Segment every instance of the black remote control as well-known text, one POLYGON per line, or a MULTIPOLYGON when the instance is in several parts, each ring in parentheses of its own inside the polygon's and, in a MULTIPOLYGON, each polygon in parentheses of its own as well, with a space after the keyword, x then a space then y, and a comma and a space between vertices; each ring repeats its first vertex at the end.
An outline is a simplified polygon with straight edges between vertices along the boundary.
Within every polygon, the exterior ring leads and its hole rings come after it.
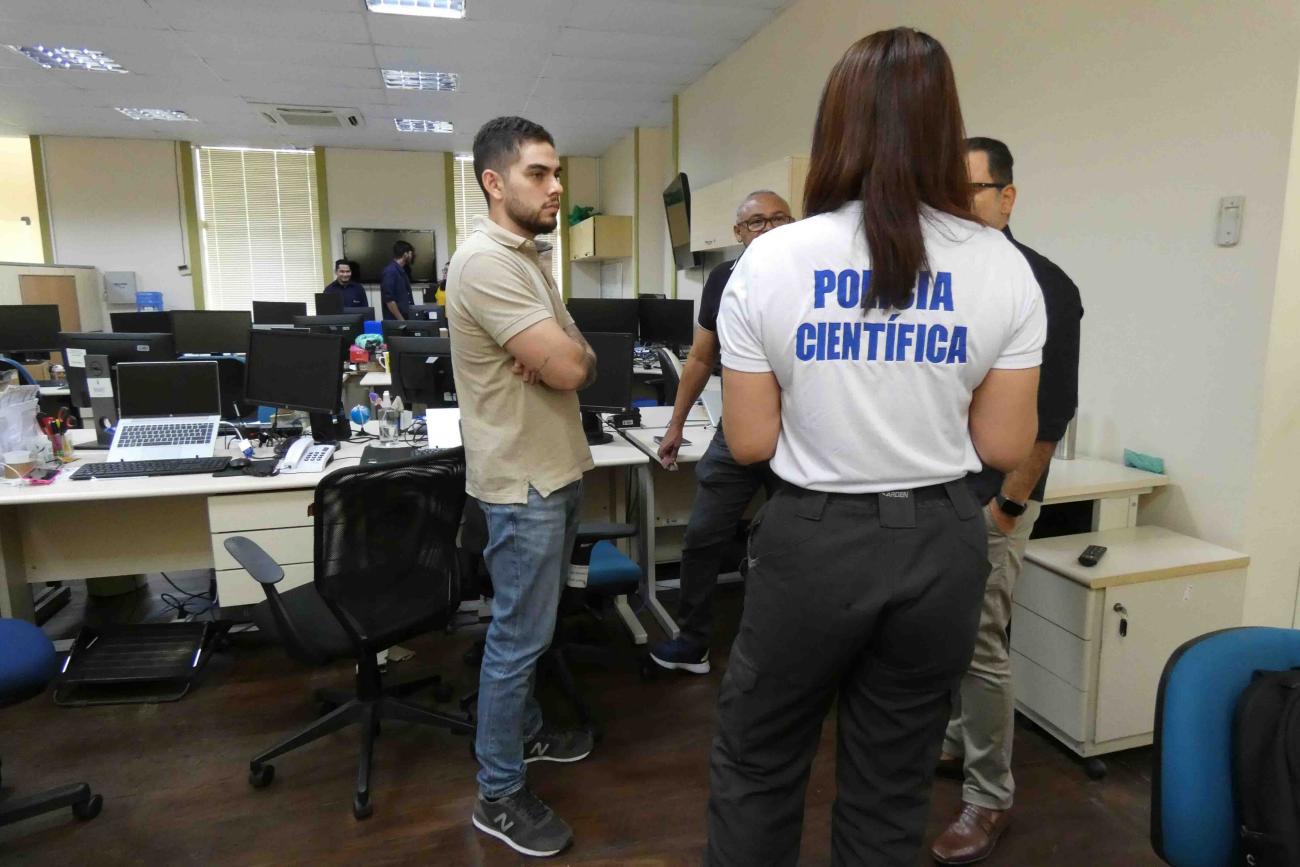
POLYGON ((1096 566, 1107 550, 1106 546, 1094 545, 1088 545, 1078 557, 1078 562, 1082 565, 1088 567, 1096 566))

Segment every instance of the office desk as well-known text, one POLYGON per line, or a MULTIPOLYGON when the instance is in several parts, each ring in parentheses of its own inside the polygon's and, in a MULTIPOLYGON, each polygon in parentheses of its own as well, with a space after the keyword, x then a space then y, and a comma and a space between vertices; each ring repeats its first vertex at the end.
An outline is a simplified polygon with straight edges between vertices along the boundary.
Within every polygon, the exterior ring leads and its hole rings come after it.
POLYGON ((367 372, 361 379, 360 385, 369 388, 387 388, 392 385, 391 374, 381 371, 367 372))
MULTIPOLYGON (((215 568, 220 603, 229 606, 254 603, 264 598, 259 586, 230 558, 222 543, 230 535, 246 535, 260 543, 285 570, 284 590, 312 580, 311 520, 306 511, 322 474, 289 474, 267 477, 193 475, 109 480, 72 481, 69 477, 76 464, 49 486, 0 486, 0 616, 32 618, 31 602, 23 584, 160 571, 215 568)), ((641 452, 617 438, 613 443, 592 449, 598 469, 626 467, 637 469, 637 489, 652 502, 648 460, 641 452)), ((639 550, 641 562, 652 566, 654 506, 643 506, 639 550)), ((357 465, 365 444, 343 443, 328 469, 357 465)), ((639 644, 646 640, 645 632, 624 599, 618 611, 639 644)), ((663 613, 650 582, 645 591, 650 610, 663 613)), ((86 461, 104 460, 105 451, 82 453, 86 461)), ((89 432, 75 431, 76 441, 83 441, 89 432)))

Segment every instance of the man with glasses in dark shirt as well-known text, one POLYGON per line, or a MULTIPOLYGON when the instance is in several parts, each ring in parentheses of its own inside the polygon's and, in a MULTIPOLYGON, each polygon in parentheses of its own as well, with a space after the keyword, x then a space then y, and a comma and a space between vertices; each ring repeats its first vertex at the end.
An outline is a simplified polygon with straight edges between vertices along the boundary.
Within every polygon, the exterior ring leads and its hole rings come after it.
MULTIPOLYGON (((772 478, 766 463, 743 467, 733 459, 720 426, 696 468, 697 494, 685 534, 681 558, 678 624, 682 633, 675 639, 656 643, 649 652, 653 661, 664 668, 702 674, 710 670, 708 655, 712 622, 712 601, 724 554, 748 505, 760 486, 769 486, 772 478)), ((716 325, 722 294, 738 259, 721 264, 711 271, 700 298, 698 324, 688 359, 683 366, 673 414, 657 453, 663 466, 673 468, 683 440, 685 420, 703 390, 721 357, 716 325)), ((745 247, 768 230, 793 222, 788 203, 773 191, 761 190, 750 193, 738 207, 734 232, 736 240, 745 247)))
POLYGON ((1010 766, 1014 721, 1014 697, 1009 654, 1009 626, 1014 586, 1022 568, 1025 548, 1041 508, 1051 456, 1076 411, 1080 325, 1083 312, 1078 288, 1058 266, 1014 238, 1008 224, 1016 199, 1011 152, 1003 142, 986 137, 968 139, 968 171, 972 184, 972 210, 988 225, 1002 231, 1028 261, 1044 297, 1047 322, 1038 393, 1038 435, 1028 459, 1007 476, 988 468, 969 480, 985 510, 991 571, 987 583, 973 658, 955 696, 938 771, 964 779, 962 811, 932 845, 931 853, 938 863, 970 864, 988 857, 1009 823, 1014 787, 1010 766))

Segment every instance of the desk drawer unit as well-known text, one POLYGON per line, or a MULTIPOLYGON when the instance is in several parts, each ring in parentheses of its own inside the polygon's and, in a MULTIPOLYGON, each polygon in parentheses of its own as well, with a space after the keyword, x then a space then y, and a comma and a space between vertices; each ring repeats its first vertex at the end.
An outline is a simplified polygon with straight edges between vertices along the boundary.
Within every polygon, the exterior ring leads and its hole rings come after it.
POLYGON ((235 536, 245 536, 260 545, 285 570, 285 576, 276 588, 283 592, 311 581, 313 576, 313 518, 307 513, 315 497, 312 489, 215 496, 207 499, 212 552, 220 604, 226 607, 255 604, 266 598, 261 586, 239 566, 224 548, 225 539, 235 536))

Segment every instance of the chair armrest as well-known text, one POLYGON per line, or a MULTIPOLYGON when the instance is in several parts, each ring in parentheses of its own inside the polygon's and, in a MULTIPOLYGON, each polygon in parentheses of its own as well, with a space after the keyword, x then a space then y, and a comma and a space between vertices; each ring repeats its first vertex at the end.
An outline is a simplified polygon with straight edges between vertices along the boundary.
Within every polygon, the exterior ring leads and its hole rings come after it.
POLYGON ((284 577, 283 569, 275 562, 267 552, 250 539, 240 536, 225 539, 224 546, 228 552, 255 580, 264 585, 274 585, 284 577))
POLYGON ((577 544, 590 544, 600 540, 626 538, 637 535, 638 529, 635 525, 623 523, 603 522, 580 522, 577 532, 576 539, 577 544))

